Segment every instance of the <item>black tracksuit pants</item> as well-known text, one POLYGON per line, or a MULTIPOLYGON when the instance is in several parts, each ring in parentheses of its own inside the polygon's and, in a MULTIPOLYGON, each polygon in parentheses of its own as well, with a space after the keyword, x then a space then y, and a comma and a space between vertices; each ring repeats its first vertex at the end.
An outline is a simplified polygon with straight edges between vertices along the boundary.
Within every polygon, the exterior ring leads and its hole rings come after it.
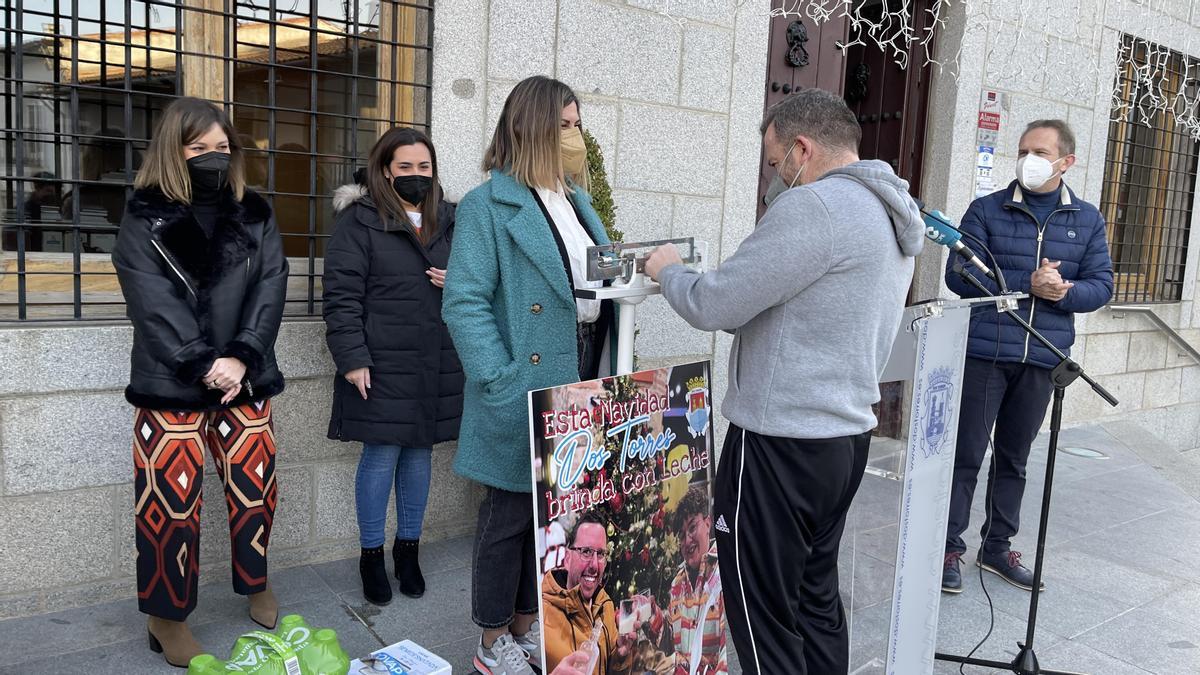
POLYGON ((838 580, 838 552, 847 514, 866 467, 871 434, 828 439, 806 440, 759 435, 730 425, 714 485, 714 516, 727 618, 743 672, 749 675, 834 675, 847 673, 849 664, 848 634, 838 580))

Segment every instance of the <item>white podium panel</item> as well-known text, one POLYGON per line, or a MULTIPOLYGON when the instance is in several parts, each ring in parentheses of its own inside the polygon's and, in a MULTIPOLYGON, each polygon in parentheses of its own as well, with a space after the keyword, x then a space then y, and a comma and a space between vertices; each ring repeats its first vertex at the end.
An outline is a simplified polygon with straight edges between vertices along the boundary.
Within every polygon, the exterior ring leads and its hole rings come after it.
MULTIPOLYGON (((908 438, 891 477, 901 483, 890 622, 886 640, 886 657, 852 665, 852 673, 884 672, 890 675, 915 675, 933 672, 937 638, 945 539, 959 415, 964 361, 971 309, 975 305, 996 304, 994 300, 936 300, 907 308, 881 382, 909 381, 908 438)), ((871 642, 877 635, 860 636, 856 638, 871 642)), ((852 535, 857 535, 857 523, 852 524, 852 535)), ((1011 296, 1006 302, 1013 302, 1021 296, 1011 296)), ((852 543, 851 555, 857 554, 852 543)), ((866 481, 863 489, 871 489, 866 481)))

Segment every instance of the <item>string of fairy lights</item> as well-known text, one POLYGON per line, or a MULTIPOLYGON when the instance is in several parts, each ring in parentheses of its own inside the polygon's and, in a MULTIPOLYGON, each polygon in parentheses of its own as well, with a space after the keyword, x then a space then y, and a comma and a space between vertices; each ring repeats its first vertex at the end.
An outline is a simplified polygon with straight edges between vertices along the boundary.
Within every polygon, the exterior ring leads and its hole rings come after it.
MULTIPOLYGON (((1038 83, 1061 100, 1093 101, 1097 88, 1111 87, 1110 120, 1153 125, 1165 116, 1173 118, 1178 128, 1200 141, 1200 60, 1189 57, 1197 30, 1188 25, 1189 19, 1200 19, 1200 3, 1176 0, 935 0, 921 15, 914 16, 915 0, 884 0, 882 6, 861 0, 772 0, 768 11, 776 18, 807 19, 814 24, 845 20, 849 26, 847 46, 875 45, 905 69, 913 58, 957 80, 962 72, 964 55, 983 43, 988 82, 1038 83), (938 53, 934 46, 938 36, 951 29, 950 14, 965 11, 965 22, 953 53, 938 53), (1115 36, 1116 62, 1096 57, 1096 47, 1104 43, 1106 29, 1115 36), (1153 40, 1177 34, 1173 47, 1153 40)), ((667 0, 659 13, 676 18, 691 3, 727 2, 738 13, 760 5, 754 0, 667 0)))

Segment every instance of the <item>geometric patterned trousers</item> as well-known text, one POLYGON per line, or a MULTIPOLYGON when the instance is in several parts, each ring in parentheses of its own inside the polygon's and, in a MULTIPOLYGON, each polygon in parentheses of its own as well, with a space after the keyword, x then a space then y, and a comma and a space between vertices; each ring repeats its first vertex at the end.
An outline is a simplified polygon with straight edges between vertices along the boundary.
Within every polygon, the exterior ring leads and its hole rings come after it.
POLYGON ((229 516, 233 589, 242 596, 265 590, 267 579, 267 550, 277 499, 275 476, 276 449, 269 400, 211 412, 179 412, 136 409, 133 451, 135 472, 135 514, 139 611, 163 619, 182 621, 195 609, 198 583, 200 524, 205 447, 211 453, 223 485, 229 516))

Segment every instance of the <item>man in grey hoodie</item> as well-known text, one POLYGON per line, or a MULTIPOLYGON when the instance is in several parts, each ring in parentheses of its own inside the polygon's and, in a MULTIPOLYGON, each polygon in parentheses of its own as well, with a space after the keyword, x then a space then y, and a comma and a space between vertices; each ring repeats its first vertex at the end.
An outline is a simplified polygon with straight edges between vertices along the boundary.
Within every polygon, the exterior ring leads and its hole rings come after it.
POLYGON ((722 409, 730 423, 714 485, 714 518, 729 625, 745 674, 834 674, 848 671, 848 638, 838 584, 837 557, 847 513, 866 466, 871 430, 878 424, 870 406, 879 400, 878 381, 893 343, 925 231, 919 211, 904 182, 882 161, 860 161, 857 154, 861 133, 857 120, 839 96, 808 88, 769 108, 763 124, 764 153, 789 187, 773 201, 755 229, 718 269, 701 275, 680 264, 674 247, 659 248, 646 263, 646 273, 659 282, 670 306, 696 329, 733 331, 727 392, 722 409))

